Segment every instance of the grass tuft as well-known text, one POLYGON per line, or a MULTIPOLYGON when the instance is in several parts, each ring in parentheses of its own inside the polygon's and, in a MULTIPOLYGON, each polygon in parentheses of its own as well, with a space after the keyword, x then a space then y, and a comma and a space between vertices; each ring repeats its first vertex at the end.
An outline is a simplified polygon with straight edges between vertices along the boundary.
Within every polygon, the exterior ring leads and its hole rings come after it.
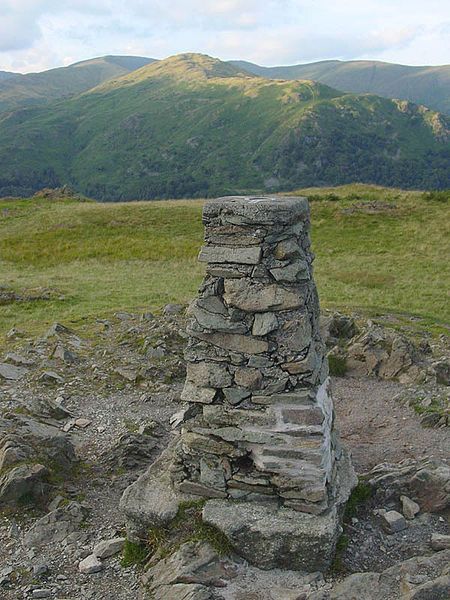
POLYGON ((372 489, 369 484, 360 479, 355 487, 352 492, 347 502, 344 516, 344 520, 347 521, 351 518, 357 514, 358 508, 368 502, 371 497, 372 493, 372 489))
POLYGON ((135 565, 142 565, 148 557, 149 553, 149 549, 146 545, 132 542, 126 539, 123 550, 123 555, 121 561, 121 567, 129 567, 135 565))
POLYGON ((344 377, 348 369, 347 364, 346 357, 334 354, 330 354, 328 357, 329 369, 330 375, 338 377, 344 377))

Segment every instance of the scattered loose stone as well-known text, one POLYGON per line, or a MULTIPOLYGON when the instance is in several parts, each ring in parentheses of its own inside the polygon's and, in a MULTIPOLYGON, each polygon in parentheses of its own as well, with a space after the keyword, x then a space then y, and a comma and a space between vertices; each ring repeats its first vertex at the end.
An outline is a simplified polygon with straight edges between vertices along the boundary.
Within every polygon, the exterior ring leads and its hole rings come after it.
POLYGON ((415 502, 406 496, 403 495, 399 497, 402 504, 402 512, 405 517, 410 520, 415 518, 415 517, 420 511, 420 506, 415 502))
POLYGON ((7 362, 15 364, 16 366, 20 366, 27 367, 33 366, 34 362, 34 361, 23 356, 13 352, 10 352, 5 355, 5 362, 7 362))
POLYGON ((51 598, 53 594, 51 589, 36 589, 32 591, 32 598, 40 599, 47 598, 51 598))
POLYGON ((26 368, 5 363, 0 363, 0 378, 7 380, 16 381, 22 378, 29 372, 26 368))
POLYGON ((381 519, 381 523, 383 527, 388 534, 392 534, 401 531, 407 527, 406 522, 402 514, 394 510, 388 511, 380 510, 378 513, 381 519))
POLYGON ((84 429, 90 425, 92 421, 89 419, 81 418, 79 418, 74 421, 74 424, 76 427, 84 429))
POLYGON ((438 551, 443 550, 450 550, 450 535, 441 534, 437 533, 433 533, 431 537, 431 546, 434 550, 438 551))
POLYGON ((44 371, 39 378, 40 381, 44 383, 53 384, 57 383, 60 384, 64 383, 64 378, 55 372, 53 371, 44 371))
POLYGON ((171 315, 178 314, 182 311, 184 307, 182 305, 178 304, 168 304, 164 306, 163 310, 163 314, 167 315, 171 315))
POLYGON ((121 537, 117 538, 114 538, 107 540, 102 541, 95 546, 92 553, 95 556, 100 559, 104 559, 114 555, 118 553, 122 550, 125 543, 126 538, 121 537))
POLYGON ((87 574, 91 574, 99 572, 103 569, 103 565, 99 558, 92 554, 81 561, 78 566, 80 573, 87 574))
POLYGON ((10 576, 13 572, 14 571, 12 567, 6 567, 0 570, 0 585, 8 584, 10 580, 10 576))
POLYGON ((45 563, 41 563, 33 566, 32 570, 33 574, 33 576, 38 577, 40 577, 49 573, 49 568, 47 564, 45 563))

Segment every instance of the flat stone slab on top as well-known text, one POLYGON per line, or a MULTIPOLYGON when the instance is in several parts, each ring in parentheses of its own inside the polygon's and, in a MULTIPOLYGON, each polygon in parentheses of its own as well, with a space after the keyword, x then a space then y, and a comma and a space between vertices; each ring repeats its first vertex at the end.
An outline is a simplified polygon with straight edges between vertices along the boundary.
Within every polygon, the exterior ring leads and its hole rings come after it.
POLYGON ((203 218, 204 222, 220 217, 224 222, 232 224, 267 225, 286 225, 304 220, 309 217, 309 205, 306 198, 295 196, 228 196, 209 201, 204 205, 203 218))

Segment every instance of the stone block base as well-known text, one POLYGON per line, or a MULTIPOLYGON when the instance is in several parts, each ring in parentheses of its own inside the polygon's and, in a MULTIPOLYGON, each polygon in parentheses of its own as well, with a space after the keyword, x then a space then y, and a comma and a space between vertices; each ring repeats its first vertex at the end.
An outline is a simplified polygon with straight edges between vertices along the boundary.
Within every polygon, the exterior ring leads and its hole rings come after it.
POLYGON ((284 507, 277 507, 270 503, 258 502, 241 502, 215 499, 207 501, 203 510, 203 519, 223 532, 231 542, 236 552, 250 563, 264 569, 278 568, 311 572, 318 571, 326 571, 330 566, 334 556, 337 541, 342 531, 341 523, 345 504, 356 482, 356 478, 348 456, 343 453, 336 479, 336 496, 334 505, 329 511, 320 515, 314 515, 303 513, 284 507))

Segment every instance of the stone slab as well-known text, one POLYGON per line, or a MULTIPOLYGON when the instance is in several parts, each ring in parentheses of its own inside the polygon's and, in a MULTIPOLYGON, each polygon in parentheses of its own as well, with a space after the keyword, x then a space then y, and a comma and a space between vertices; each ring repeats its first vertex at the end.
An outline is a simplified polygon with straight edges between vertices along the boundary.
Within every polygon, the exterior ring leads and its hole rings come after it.
POLYGON ((223 224, 228 223, 234 225, 256 224, 263 225, 285 225, 308 219, 309 215, 309 208, 307 199, 303 197, 287 196, 259 196, 229 196, 216 199, 205 204, 203 211, 203 218, 205 222, 220 216, 223 224))
POLYGON ((250 264, 254 265, 260 263, 261 253, 261 248, 256 246, 248 247, 211 246, 203 246, 200 251, 198 258, 199 262, 226 263, 250 264))

